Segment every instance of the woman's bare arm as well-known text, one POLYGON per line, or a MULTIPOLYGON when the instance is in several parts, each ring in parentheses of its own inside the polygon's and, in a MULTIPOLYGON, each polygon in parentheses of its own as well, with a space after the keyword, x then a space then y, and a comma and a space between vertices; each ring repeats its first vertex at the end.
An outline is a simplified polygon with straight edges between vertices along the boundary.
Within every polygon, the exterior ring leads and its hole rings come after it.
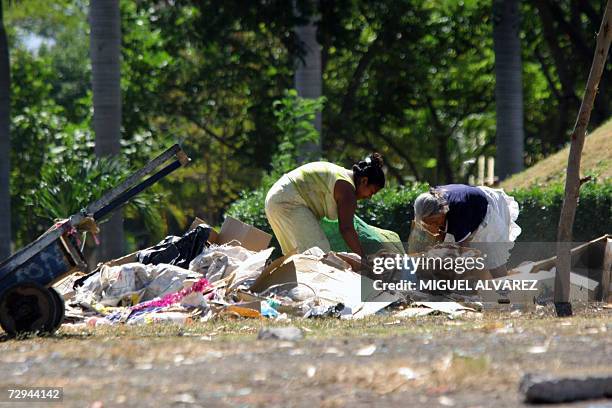
POLYGON ((363 258, 364 254, 362 247, 359 241, 357 233, 354 227, 354 217, 357 204, 354 187, 349 183, 343 180, 340 180, 336 182, 334 190, 334 195, 337 205, 338 212, 339 230, 349 249, 363 258))

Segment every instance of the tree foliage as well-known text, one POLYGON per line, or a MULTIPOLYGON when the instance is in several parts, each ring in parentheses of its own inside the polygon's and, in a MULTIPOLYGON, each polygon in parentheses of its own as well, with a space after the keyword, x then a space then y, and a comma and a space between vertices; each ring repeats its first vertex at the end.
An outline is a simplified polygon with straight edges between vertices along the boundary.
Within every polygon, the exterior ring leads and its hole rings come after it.
MULTIPOLYGON (((305 119, 314 110, 323 108, 323 157, 346 166, 372 150, 383 153, 392 184, 463 182, 475 171, 473 159, 482 154, 495 155, 494 65, 491 0, 395 0, 382 2, 353 0, 297 1, 179 1, 138 0, 121 3, 122 45, 123 152, 129 167, 137 167, 167 146, 180 141, 194 163, 167 178, 153 191, 166 194, 158 214, 171 232, 180 232, 196 214, 216 224, 241 193, 272 183, 274 177, 291 166, 292 149, 302 136, 312 135, 305 119), (301 113, 305 103, 284 92, 292 87, 296 60, 305 54, 293 29, 316 12, 318 16, 318 38, 321 45, 325 105, 316 102, 301 113)), ((13 224, 18 246, 28 242, 45 228, 44 221, 32 222, 25 197, 41 184, 41 171, 62 173, 53 153, 62 148, 91 151, 91 101, 86 2, 23 0, 7 7, 13 75, 12 164, 13 224)), ((525 115, 525 161, 528 166, 560 148, 566 142, 590 66, 602 6, 599 1, 539 0, 522 3, 521 30, 525 115)), ((609 95, 600 91, 593 114, 592 127, 609 117, 612 109, 609 95)), ((143 236, 144 218, 136 212, 127 225, 132 235, 143 236)), ((612 66, 608 63, 600 88, 605 90, 612 66)), ((71 150, 65 150, 60 155, 77 158, 71 150)))

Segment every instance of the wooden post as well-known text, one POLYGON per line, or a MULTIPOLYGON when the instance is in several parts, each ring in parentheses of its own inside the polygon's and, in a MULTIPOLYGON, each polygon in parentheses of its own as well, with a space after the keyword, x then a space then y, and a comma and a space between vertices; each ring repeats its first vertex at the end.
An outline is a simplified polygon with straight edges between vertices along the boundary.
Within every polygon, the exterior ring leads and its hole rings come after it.
POLYGON ((492 187, 495 183, 494 169, 495 163, 495 158, 493 157, 488 157, 487 160, 487 186, 492 187))
POLYGON ((479 156, 478 159, 478 178, 477 182, 479 186, 483 186, 485 182, 485 157, 483 156, 479 156))
POLYGON ((586 132, 598 87, 612 38, 612 2, 608 0, 598 35, 595 52, 585 91, 572 135, 567 167, 565 186, 565 194, 558 226, 556 272, 554 294, 554 299, 557 316, 572 316, 572 310, 569 302, 570 284, 570 270, 571 262, 570 247, 572 239, 572 230, 579 193, 580 186, 585 180, 580 180, 580 170, 581 156, 584 144, 586 132))

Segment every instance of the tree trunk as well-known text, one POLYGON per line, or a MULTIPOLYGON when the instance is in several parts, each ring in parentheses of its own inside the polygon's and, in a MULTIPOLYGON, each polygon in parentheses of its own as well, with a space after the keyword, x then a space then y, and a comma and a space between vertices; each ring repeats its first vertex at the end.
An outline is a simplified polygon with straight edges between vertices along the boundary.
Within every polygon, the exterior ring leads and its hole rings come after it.
MULTIPOLYGON (((121 106, 120 83, 120 60, 121 40, 119 0, 90 0, 90 46, 92 69, 93 101, 94 110, 93 121, 93 126, 95 134, 95 152, 98 157, 119 155, 120 150, 121 106)), ((107 222, 101 226, 101 244, 97 261, 102 261, 115 258, 124 254, 123 219, 121 211, 116 211, 107 222)))
POLYGON ((566 134, 569 123, 567 116, 570 108, 574 102, 578 104, 578 98, 574 91, 575 77, 569 67, 570 66, 558 42, 558 38, 553 25, 553 18, 548 3, 543 0, 538 0, 535 2, 542 25, 544 37, 546 41, 555 65, 556 70, 561 86, 562 91, 558 98, 559 107, 558 111, 559 123, 558 128, 554 128, 554 136, 553 143, 556 148, 560 148, 566 143, 566 134))
POLYGON ((10 61, 9 56, 7 34, 4 26, 3 17, 2 3, 0 3, 0 261, 9 256, 11 252, 11 211, 10 180, 10 110, 10 61))
POLYGON ((585 140, 586 132, 594 102, 612 38, 612 3, 608 0, 597 39, 596 49, 588 79, 585 92, 571 138, 570 152, 568 158, 565 186, 565 195, 561 211, 558 227, 556 276, 555 283, 554 298, 558 316, 566 316, 572 314, 569 302, 570 284, 570 269, 571 263, 570 246, 572 239, 572 230, 579 194, 579 190, 582 183, 580 179, 580 170, 581 156, 585 140))
POLYGON ((494 44, 496 84, 495 89, 496 101, 497 132, 496 137, 497 147, 496 162, 497 168, 496 172, 501 180, 523 169, 524 134, 523 127, 523 103, 521 49, 519 35, 520 16, 519 11, 519 0, 494 0, 493 4, 494 44))
MULTIPOLYGON (((317 40, 317 28, 315 16, 312 16, 307 25, 297 26, 295 30, 298 38, 303 45, 305 50, 305 54, 303 60, 298 58, 294 79, 295 83, 295 87, 300 97, 316 99, 322 95, 321 47, 317 40)), ((312 155, 320 156, 322 142, 320 137, 319 143, 307 145, 303 147, 303 156, 312 155)), ((315 118, 314 125, 321 136, 322 119, 321 112, 317 112, 315 118)))

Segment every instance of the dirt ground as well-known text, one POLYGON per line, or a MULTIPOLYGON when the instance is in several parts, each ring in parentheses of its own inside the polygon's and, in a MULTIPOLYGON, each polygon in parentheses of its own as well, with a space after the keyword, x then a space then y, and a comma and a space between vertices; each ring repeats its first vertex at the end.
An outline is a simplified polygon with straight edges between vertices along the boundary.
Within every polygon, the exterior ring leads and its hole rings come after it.
MULTIPOLYGON (((407 407, 510 407, 525 406, 517 387, 524 372, 550 372, 561 374, 612 372, 612 309, 598 309, 580 312, 572 318, 557 319, 550 308, 529 312, 486 312, 482 314, 468 314, 453 319, 443 316, 397 319, 391 316, 378 316, 358 321, 330 319, 294 319, 289 322, 226 319, 183 326, 161 325, 80 329, 64 327, 54 336, 45 338, 5 339, 0 345, 1 391, 14 386, 63 386, 64 396, 61 403, 13 403, 19 407, 31 406, 102 407, 120 406, 257 407, 263 406, 330 407, 400 406, 407 407), (303 330, 304 338, 297 341, 257 340, 257 333, 262 327, 295 325, 303 330)), ((572 407, 612 407, 612 400, 558 405, 572 407)))

